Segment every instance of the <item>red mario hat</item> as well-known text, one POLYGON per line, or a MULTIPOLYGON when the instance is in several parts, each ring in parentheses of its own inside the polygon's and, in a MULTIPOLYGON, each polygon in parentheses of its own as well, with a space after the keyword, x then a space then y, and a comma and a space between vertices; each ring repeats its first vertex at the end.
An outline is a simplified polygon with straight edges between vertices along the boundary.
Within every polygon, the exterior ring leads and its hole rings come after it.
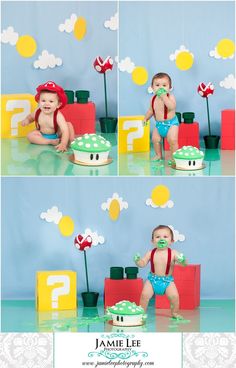
POLYGON ((64 91, 64 89, 52 81, 49 81, 45 83, 41 85, 40 85, 36 88, 37 94, 36 93, 35 98, 36 102, 38 102, 40 97, 40 93, 43 91, 47 91, 57 93, 61 106, 58 108, 60 109, 64 107, 67 103, 67 96, 64 91))

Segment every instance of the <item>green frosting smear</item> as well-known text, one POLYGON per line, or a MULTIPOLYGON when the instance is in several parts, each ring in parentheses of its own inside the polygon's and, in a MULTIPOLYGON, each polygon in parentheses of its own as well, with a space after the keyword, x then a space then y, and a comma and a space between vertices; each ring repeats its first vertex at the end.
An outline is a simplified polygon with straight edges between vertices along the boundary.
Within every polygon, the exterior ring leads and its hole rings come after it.
POLYGON ((107 308, 107 312, 112 314, 121 315, 140 315, 145 313, 144 309, 140 306, 138 306, 134 303, 127 301, 124 300, 115 304, 114 306, 110 307, 107 308))
POLYGON ((203 159, 204 155, 204 153, 197 148, 192 146, 184 146, 180 149, 178 149, 175 153, 174 151, 173 157, 176 159, 183 159, 187 160, 192 159, 190 160, 199 159, 203 159))
POLYGON ((86 134, 81 137, 76 138, 71 144, 71 149, 86 152, 105 152, 110 151, 111 147, 111 143, 107 140, 101 136, 96 134, 86 134))

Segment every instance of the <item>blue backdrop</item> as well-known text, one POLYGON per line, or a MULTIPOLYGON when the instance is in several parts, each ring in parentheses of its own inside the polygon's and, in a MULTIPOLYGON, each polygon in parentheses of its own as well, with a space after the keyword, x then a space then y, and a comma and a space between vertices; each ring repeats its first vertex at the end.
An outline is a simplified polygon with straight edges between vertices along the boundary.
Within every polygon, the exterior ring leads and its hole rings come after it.
MULTIPOLYGON (((117 11, 117 2, 77 1, 21 1, 19 2, 2 2, 2 31, 11 26, 21 36, 27 34, 35 38, 38 47, 35 55, 30 58, 24 58, 19 55, 15 47, 8 44, 2 44, 2 93, 30 93, 35 94, 35 88, 48 80, 53 80, 59 84, 65 89, 80 90, 90 90, 90 100, 94 101, 96 105, 98 118, 105 115, 104 101, 103 76, 94 70, 93 63, 96 57, 100 56, 104 59, 109 55, 114 59, 117 54, 117 31, 113 31, 104 27, 104 22, 112 17, 117 11), (71 33, 59 32, 58 28, 72 13, 85 18, 87 23, 87 32, 84 38, 79 42, 71 33), (45 49, 63 60, 63 65, 43 70, 34 68, 33 63, 45 49)), ((109 115, 117 116, 117 68, 115 62, 114 68, 107 76, 107 87, 109 110, 109 115)))
POLYGON ((234 40, 234 1, 143 1, 131 2, 121 1, 119 7, 120 17, 119 50, 120 60, 129 56, 136 66, 143 66, 148 70, 149 80, 145 85, 139 86, 132 82, 131 74, 124 72, 119 72, 119 115, 144 115, 149 107, 151 95, 147 94, 147 89, 150 84, 153 75, 161 71, 167 72, 172 78, 174 88, 173 92, 177 101, 177 111, 182 112, 195 111, 196 120, 200 123, 200 132, 202 136, 208 132, 206 102, 197 92, 197 87, 200 82, 212 82, 215 86, 215 94, 209 98, 210 111, 212 126, 212 134, 220 134, 221 109, 234 109, 235 90, 222 88, 218 84, 230 74, 234 74, 234 67, 235 59, 217 59, 209 56, 209 52, 214 49, 219 41, 226 38, 234 40), (191 69, 182 71, 176 67, 175 62, 170 60, 169 56, 183 44, 194 56, 194 63, 191 69))
MULTIPOLYGON (((159 224, 170 224, 186 237, 186 241, 174 243, 173 248, 184 253, 191 264, 201 264, 201 298, 234 298, 234 266, 234 178, 185 178, 132 178, 21 178, 2 178, 2 299, 12 299, 34 298, 35 273, 40 270, 52 270, 65 269, 78 271, 78 292, 84 291, 86 287, 83 256, 73 245, 74 236, 83 232, 88 227, 105 237, 105 243, 88 250, 87 255, 91 290, 103 292, 104 278, 109 276, 111 266, 133 266, 133 255, 137 252, 143 254, 152 247, 150 240, 152 229, 159 224), (68 215, 74 220, 75 226, 74 234, 68 238, 61 235, 57 225, 40 219, 40 214, 54 205, 58 206, 63 215, 68 215), (150 197, 152 189, 159 184, 167 185, 171 194, 170 198, 174 203, 174 208, 154 208, 146 206, 146 199, 150 197), (108 216, 108 212, 101 209, 101 204, 111 197, 115 191, 129 204, 128 210, 122 210, 118 222, 112 222, 108 216)), ((140 275, 145 278, 149 270, 149 266, 140 270, 140 275)))

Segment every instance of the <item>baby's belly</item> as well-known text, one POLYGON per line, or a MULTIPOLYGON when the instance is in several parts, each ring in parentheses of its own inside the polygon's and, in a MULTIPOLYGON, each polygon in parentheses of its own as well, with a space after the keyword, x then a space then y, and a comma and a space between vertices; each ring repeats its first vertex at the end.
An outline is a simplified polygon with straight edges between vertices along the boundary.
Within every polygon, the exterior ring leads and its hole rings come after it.
POLYGON ((40 132, 44 134, 55 134, 55 132, 54 128, 46 127, 41 127, 40 125, 40 132))
MULTIPOLYGON (((159 121, 164 121, 164 113, 156 112, 156 120, 159 121)), ((165 120, 169 120, 171 119, 175 116, 175 112, 170 112, 169 114, 168 112, 167 119, 165 120)))

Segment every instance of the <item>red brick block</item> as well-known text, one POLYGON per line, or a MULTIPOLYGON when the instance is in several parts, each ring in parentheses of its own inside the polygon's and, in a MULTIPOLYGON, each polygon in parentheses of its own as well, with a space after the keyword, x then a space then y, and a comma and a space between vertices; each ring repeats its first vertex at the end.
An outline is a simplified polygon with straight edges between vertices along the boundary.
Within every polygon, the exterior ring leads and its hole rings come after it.
MULTIPOLYGON (((191 124, 181 123, 179 126, 178 142, 179 148, 180 148, 186 145, 190 145, 195 147, 200 148, 199 131, 199 123, 195 122, 191 124)), ((166 150, 170 150, 169 145, 166 138, 164 140, 164 149, 166 150)))
POLYGON ((76 136, 77 135, 82 135, 86 133, 95 133, 96 127, 95 128, 96 122, 96 112, 95 105, 93 102, 89 102, 85 104, 73 103, 75 104, 67 104, 64 108, 60 110, 61 112, 64 116, 67 121, 71 122, 74 128, 76 136))
POLYGON ((234 150, 235 148, 235 110, 223 110, 221 113, 221 149, 224 150, 234 150))
MULTIPOLYGON (((200 265, 190 265, 183 267, 176 265, 174 269, 173 275, 175 283, 179 293, 180 301, 180 309, 194 309, 200 305, 200 265)), ((157 295, 155 297, 155 308, 166 309, 170 308, 170 303, 166 295, 161 296, 157 295)))
POLYGON ((112 306, 113 305, 120 301, 124 300, 128 300, 137 304, 139 304, 141 294, 143 286, 143 279, 139 278, 135 279, 129 279, 115 280, 108 278, 105 279, 104 288, 104 307, 112 306))
POLYGON ((222 137, 221 140, 221 149, 224 150, 235 150, 235 137, 233 136, 231 137, 222 137))

